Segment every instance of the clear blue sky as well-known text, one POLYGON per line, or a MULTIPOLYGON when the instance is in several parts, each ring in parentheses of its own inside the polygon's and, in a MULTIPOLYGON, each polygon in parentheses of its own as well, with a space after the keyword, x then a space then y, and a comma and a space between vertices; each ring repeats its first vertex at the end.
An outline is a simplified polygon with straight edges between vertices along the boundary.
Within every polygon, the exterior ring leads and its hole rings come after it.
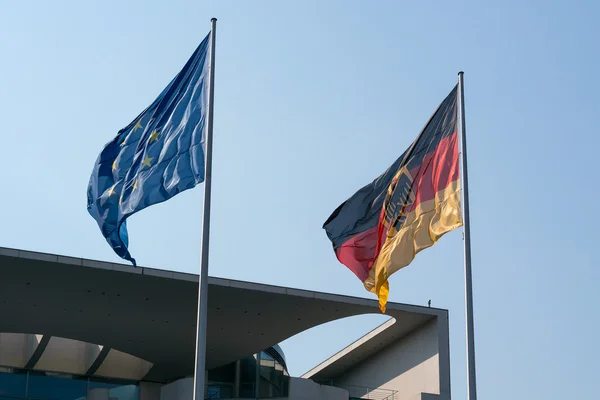
MULTIPOLYGON (((150 103, 179 70, 208 31, 210 17, 218 17, 215 120, 214 201, 210 275, 370 298, 354 275, 337 262, 321 225, 337 205, 384 170, 411 143, 435 108, 453 87, 459 70, 464 70, 471 188, 476 346, 480 398, 492 400, 590 398, 597 395, 597 365, 600 358, 598 228, 600 221, 598 178, 600 59, 598 50, 600 3, 593 1, 452 1, 187 1, 12 1, 0 13, 0 108, 2 116, 0 226, 0 245, 119 262, 86 210, 86 188, 92 166, 103 145, 150 103)), ((391 279, 391 300, 446 308, 450 310, 452 391, 457 400, 466 394, 463 289, 463 251, 460 230, 449 234, 391 279)), ((131 251, 141 265, 187 272, 198 271, 202 190, 201 186, 130 218, 131 251)), ((297 376, 384 320, 381 315, 352 318, 306 332, 283 343, 292 374, 297 376)))

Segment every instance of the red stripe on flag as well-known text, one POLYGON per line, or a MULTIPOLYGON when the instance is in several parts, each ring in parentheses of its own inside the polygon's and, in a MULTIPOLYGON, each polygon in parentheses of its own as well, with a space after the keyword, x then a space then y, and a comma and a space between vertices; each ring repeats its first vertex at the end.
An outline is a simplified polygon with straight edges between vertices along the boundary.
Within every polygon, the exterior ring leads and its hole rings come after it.
POLYGON ((345 242, 340 247, 336 249, 336 255, 339 261, 350 269, 361 281, 365 281, 369 275, 369 271, 375 258, 376 258, 379 226, 375 226, 366 231, 360 233, 354 236, 345 242))
MULTIPOLYGON (((458 146, 457 141, 459 136, 455 133, 441 140, 436 149, 425 156, 421 164, 410 172, 414 178, 412 187, 415 194, 415 198, 412 204, 406 209, 405 213, 412 212, 421 203, 433 199, 438 191, 445 189, 452 182, 459 178, 458 146)), ((379 253, 380 248, 384 244, 387 233, 383 223, 384 213, 383 209, 377 225, 350 238, 336 249, 336 255, 339 261, 346 266, 363 282, 367 279, 371 268, 379 253)))
POLYGON ((436 149, 425 156, 420 166, 414 168, 410 173, 414 176, 413 185, 413 191, 415 195, 414 201, 406 211, 406 213, 413 211, 417 206, 423 202, 435 199, 436 193, 448 187, 450 183, 456 181, 459 177, 458 142, 458 136, 456 131, 455 133, 441 140, 436 149))

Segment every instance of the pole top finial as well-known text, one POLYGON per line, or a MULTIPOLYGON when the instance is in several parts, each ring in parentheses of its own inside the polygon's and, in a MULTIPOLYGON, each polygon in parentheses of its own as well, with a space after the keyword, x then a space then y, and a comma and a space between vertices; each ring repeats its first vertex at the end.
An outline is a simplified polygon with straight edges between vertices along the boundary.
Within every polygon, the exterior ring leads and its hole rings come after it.
POLYGON ((215 22, 218 20, 216 19, 218 18, 214 17, 212 19, 211 17, 211 22, 215 22))
POLYGON ((459 71, 458 75, 461 76, 459 75, 464 75, 464 71, 459 71))

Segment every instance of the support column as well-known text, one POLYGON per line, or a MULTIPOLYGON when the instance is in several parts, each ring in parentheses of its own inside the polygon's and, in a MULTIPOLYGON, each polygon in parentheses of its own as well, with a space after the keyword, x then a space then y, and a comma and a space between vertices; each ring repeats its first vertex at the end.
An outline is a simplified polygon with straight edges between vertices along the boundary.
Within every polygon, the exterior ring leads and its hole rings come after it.
POLYGON ((259 400, 259 393, 260 371, 260 353, 261 352, 257 353, 255 358, 256 362, 256 366, 255 383, 255 398, 259 400))
POLYGON ((239 359, 235 364, 235 370, 234 391, 234 396, 235 398, 239 398, 240 392, 240 381, 241 375, 240 377, 241 371, 241 362, 239 359))

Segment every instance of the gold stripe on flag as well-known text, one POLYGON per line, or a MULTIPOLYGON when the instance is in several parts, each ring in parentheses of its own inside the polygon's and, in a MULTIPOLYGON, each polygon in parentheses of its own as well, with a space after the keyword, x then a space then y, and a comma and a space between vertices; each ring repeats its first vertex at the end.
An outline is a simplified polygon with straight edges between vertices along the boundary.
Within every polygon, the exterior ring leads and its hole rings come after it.
POLYGON ((460 203, 460 185, 458 179, 449 184, 446 188, 436 193, 434 199, 423 202, 412 211, 408 213, 402 227, 395 233, 393 228, 388 235, 364 285, 366 289, 378 295, 381 312, 385 312, 389 293, 388 278, 397 271, 409 265, 419 252, 434 245, 445 233, 462 226, 462 219, 460 203))

